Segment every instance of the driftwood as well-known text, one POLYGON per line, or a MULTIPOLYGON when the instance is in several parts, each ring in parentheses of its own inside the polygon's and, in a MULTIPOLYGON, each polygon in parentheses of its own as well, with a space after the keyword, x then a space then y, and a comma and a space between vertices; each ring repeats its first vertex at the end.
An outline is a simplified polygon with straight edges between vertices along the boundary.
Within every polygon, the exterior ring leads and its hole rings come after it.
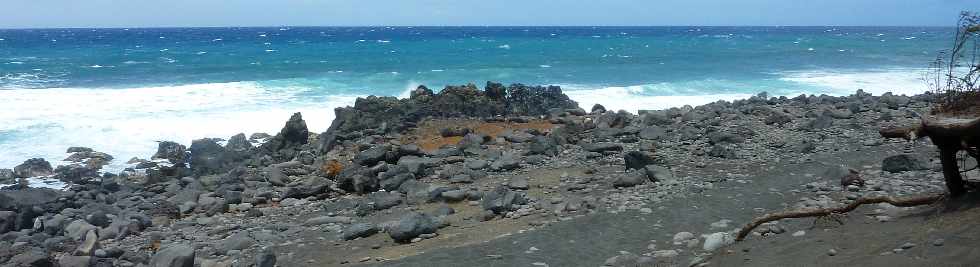
POLYGON ((980 118, 964 118, 931 116, 922 119, 918 125, 896 127, 880 129, 879 134, 886 138, 903 138, 907 140, 913 140, 924 137, 929 137, 940 150, 940 159, 947 188, 952 196, 959 196, 966 192, 965 183, 961 176, 955 154, 961 150, 967 150, 974 157, 980 160, 976 152, 980 144, 980 118))
POLYGON ((852 211, 862 205, 868 204, 887 203, 900 207, 907 207, 931 204, 943 199, 944 194, 931 195, 905 198, 897 198, 886 196, 860 198, 853 202, 845 206, 832 208, 825 208, 789 211, 767 214, 754 220, 742 227, 735 240, 740 242, 757 227, 761 224, 782 219, 794 218, 817 217, 844 213, 852 211))

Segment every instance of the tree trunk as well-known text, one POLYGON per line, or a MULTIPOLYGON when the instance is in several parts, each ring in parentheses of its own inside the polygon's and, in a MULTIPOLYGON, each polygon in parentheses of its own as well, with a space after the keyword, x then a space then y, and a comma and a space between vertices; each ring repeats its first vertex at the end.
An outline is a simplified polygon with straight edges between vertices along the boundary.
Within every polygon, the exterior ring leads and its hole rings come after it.
POLYGON ((942 166, 944 178, 951 197, 961 196, 965 191, 964 182, 960 174, 956 156, 961 147, 957 144, 950 144, 950 142, 939 142, 934 139, 934 143, 936 143, 940 150, 940 158, 942 166))

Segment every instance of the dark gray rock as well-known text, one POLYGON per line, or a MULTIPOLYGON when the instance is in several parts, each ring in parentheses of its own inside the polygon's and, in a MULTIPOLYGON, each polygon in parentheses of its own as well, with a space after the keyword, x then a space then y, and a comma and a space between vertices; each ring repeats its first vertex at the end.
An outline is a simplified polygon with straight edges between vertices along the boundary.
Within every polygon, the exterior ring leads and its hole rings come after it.
POLYGON ((162 249, 155 254, 151 259, 149 265, 151 267, 194 267, 195 250, 191 247, 186 245, 174 245, 162 249))
POLYGON ((2 234, 13 231, 15 230, 15 226, 16 218, 17 214, 12 211, 0 211, 0 234, 2 234))
POLYGON ((516 176, 512 178, 511 178, 509 182, 508 183, 508 187, 512 189, 521 190, 525 190, 529 189, 529 185, 528 178, 523 176, 516 176))
POLYGON ((255 267, 275 267, 277 260, 276 254, 270 249, 265 249, 255 257, 255 267))
POLYGON ((69 147, 66 152, 66 153, 70 153, 89 152, 93 152, 94 150, 90 148, 86 147, 69 147))
POLYGON ((624 155, 626 170, 636 169, 637 170, 642 170, 648 165, 656 163, 656 161, 651 153, 640 151, 630 151, 624 155))
POLYGON ((602 105, 597 103, 598 104, 593 105, 591 112, 593 114, 601 114, 606 112, 606 108, 602 105))
POLYGON ((98 170, 85 165, 77 164, 71 164, 67 165, 58 166, 54 171, 54 178, 65 182, 76 183, 80 183, 84 181, 92 180, 100 177, 98 170))
POLYGON ((633 116, 627 112, 623 111, 618 112, 606 112, 596 118, 595 121, 596 128, 602 129, 605 128, 623 128, 627 126, 631 123, 633 116))
POLYGON ((374 204, 373 205, 374 209, 379 210, 384 210, 398 205, 403 202, 403 196, 396 192, 375 192, 368 195, 367 199, 374 204))
POLYGON ((929 169, 929 165, 927 161, 921 157, 913 154, 901 154, 890 156, 884 159, 882 163, 882 170, 893 173, 908 171, 926 170, 929 169))
POLYGON ((448 216, 454 214, 455 214, 455 210, 453 208, 444 205, 439 207, 433 212, 433 216, 441 217, 448 216))
POLYGON ((514 192, 507 187, 502 185, 501 185, 484 195, 482 202, 482 206, 484 210, 488 210, 499 215, 517 209, 516 205, 522 205, 528 203, 523 193, 514 192))
POLYGON ((438 225, 435 218, 425 214, 414 212, 412 212, 402 217, 389 231, 389 236, 397 242, 407 242, 416 237, 423 234, 430 234, 435 233, 438 229, 438 225))
POLYGON ((660 140, 664 139, 667 133, 665 128, 658 126, 648 126, 650 127, 643 128, 638 134, 640 138, 647 140, 660 140))
POLYGON ((644 125, 659 125, 661 126, 670 125, 674 123, 673 119, 668 115, 666 111, 649 111, 641 114, 641 119, 644 125))
POLYGON ((549 137, 541 136, 535 136, 532 141, 528 147, 528 154, 533 155, 539 155, 556 156, 560 152, 558 144, 555 139, 549 137))
POLYGON ((738 158, 734 150, 728 146, 723 144, 716 144, 710 147, 712 148, 708 151, 708 155, 712 157, 731 159, 738 158))
POLYGON ((407 202, 412 204, 419 203, 424 203, 435 202, 441 197, 441 193, 448 190, 448 188, 436 186, 417 181, 418 180, 410 180, 403 183, 399 189, 399 191, 405 194, 407 202))
POLYGON ((490 163, 485 160, 475 159, 473 160, 468 160, 465 162, 465 166, 470 169, 473 170, 481 170, 486 168, 489 167, 490 163))
POLYGON ((621 175, 617 175, 612 181, 612 185, 616 187, 631 187, 639 185, 644 183, 649 179, 645 173, 640 171, 635 171, 633 172, 629 172, 621 175))
POLYGON ((833 124, 833 117, 826 113, 825 113, 801 126, 803 130, 811 131, 815 131, 830 128, 833 124))
POLYGON ((218 243, 216 247, 216 252, 222 255, 227 255, 228 252, 232 250, 238 250, 240 251, 248 248, 256 244, 256 242, 250 235, 247 231, 242 231, 231 235, 218 243))
POLYGON ((43 176, 48 176, 53 174, 53 169, 50 163, 45 160, 41 158, 33 158, 27 160, 21 164, 13 168, 13 176, 16 178, 25 178, 43 176))
POLYGON ((37 248, 28 248, 27 250, 16 254, 7 261, 4 266, 28 267, 50 267, 57 266, 55 263, 43 249, 37 248))
POLYGON ((98 265, 93 265, 93 258, 90 256, 68 255, 63 255, 58 261, 58 265, 61 267, 81 267, 100 266, 98 265))
POLYGON ((503 154, 500 158, 496 159, 490 166, 491 169, 497 171, 506 171, 516 169, 520 167, 520 162, 517 156, 507 153, 508 154, 503 154))
POLYGON ((233 158, 228 152, 213 139, 206 138, 193 141, 189 149, 190 153, 190 168, 195 175, 199 176, 224 173, 230 170, 233 158))
POLYGON ((354 159, 354 162, 363 166, 372 166, 384 160, 388 151, 388 147, 383 145, 377 145, 363 151, 357 154, 354 159))
POLYGON ((523 131, 516 131, 508 129, 497 136, 500 137, 509 142, 518 143, 523 143, 528 142, 535 136, 523 131))
POLYGON ((659 181, 671 181, 675 180, 675 176, 671 170, 661 166, 653 165, 649 165, 644 168, 645 173, 650 181, 656 182, 659 181))
POLYGON ((244 133, 239 133, 229 138, 225 148, 230 151, 234 151, 238 152, 247 151, 253 148, 251 143, 247 139, 244 133))
POLYGON ((292 115, 287 121, 285 125, 278 134, 262 145, 265 150, 272 153, 279 152, 282 150, 287 150, 296 149, 308 143, 310 138, 308 129, 306 124, 302 117, 301 113, 297 112, 292 115))
POLYGON ((792 122, 793 118, 792 116, 784 112, 780 111, 774 111, 768 116, 764 119, 764 123, 768 125, 783 125, 792 122))
POLYGON ((582 145, 583 150, 590 152, 595 152, 618 151, 623 151, 623 146, 619 144, 613 143, 589 143, 582 145))
POLYGON ((445 191, 441 193, 441 197, 448 202, 457 202, 462 201, 466 199, 466 191, 464 190, 448 190, 450 191, 445 191))
POLYGON ((186 147, 178 143, 170 141, 164 141, 158 143, 158 147, 157 152, 150 159, 166 159, 170 162, 174 164, 183 164, 187 157, 186 151, 186 147))
POLYGON ((325 178, 317 176, 308 176, 299 183, 292 185, 283 191, 282 198, 291 198, 300 199, 314 196, 318 196, 334 191, 330 189, 333 182, 325 178))
POLYGON ((359 224, 354 224, 343 231, 342 238, 344 240, 352 240, 358 238, 364 238, 369 237, 379 232, 378 226, 368 223, 357 223, 359 224))
POLYGON ((745 138, 733 133, 722 131, 715 131, 707 134, 707 136, 710 144, 714 145, 715 144, 735 144, 744 142, 745 138))
POLYGON ((450 127, 444 128, 440 130, 440 135, 443 137, 451 137, 464 136, 470 133, 471 133, 471 129, 463 127, 455 126, 454 127, 450 127))
POLYGON ((0 184, 6 184, 13 183, 15 179, 13 172, 11 169, 0 169, 0 184))

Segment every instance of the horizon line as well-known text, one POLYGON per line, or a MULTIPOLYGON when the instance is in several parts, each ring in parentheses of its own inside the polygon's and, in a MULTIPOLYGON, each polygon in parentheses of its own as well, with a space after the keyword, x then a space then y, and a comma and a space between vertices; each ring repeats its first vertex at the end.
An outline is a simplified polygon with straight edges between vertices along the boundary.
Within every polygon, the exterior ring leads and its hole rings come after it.
POLYGON ((0 26, 0 30, 47 30, 70 29, 166 29, 189 28, 386 28, 390 27, 409 28, 529 28, 533 27, 540 28, 570 28, 574 27, 613 28, 641 28, 664 27, 766 27, 774 28, 815 27, 889 27, 893 28, 904 27, 937 28, 955 28, 955 26, 925 25, 277 25, 254 25, 250 26, 138 26, 134 27, 114 26, 103 27, 99 26, 93 27, 8 27, 0 26))

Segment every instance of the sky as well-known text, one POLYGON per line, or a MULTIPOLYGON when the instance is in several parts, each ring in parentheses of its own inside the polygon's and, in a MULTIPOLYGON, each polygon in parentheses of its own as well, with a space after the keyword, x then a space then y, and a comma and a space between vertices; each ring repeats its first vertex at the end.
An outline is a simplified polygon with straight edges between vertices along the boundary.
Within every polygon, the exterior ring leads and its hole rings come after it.
POLYGON ((103 27, 179 27, 202 26, 506 26, 659 26, 663 25, 807 26, 952 26, 960 10, 980 11, 980 0, 551 0, 545 1, 537 0, 3 0, 0 4, 0 28, 103 27))

